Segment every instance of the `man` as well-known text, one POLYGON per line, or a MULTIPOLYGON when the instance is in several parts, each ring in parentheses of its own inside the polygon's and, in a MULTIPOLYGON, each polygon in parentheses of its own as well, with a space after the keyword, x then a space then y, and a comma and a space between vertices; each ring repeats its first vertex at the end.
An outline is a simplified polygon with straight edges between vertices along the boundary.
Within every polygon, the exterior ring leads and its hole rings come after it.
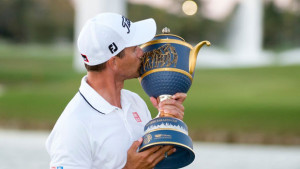
MULTIPOLYGON (((156 146, 142 152, 138 152, 138 148, 142 142, 143 128, 146 123, 151 120, 151 116, 146 104, 138 95, 122 88, 126 79, 138 78, 143 52, 138 45, 148 42, 153 38, 156 32, 156 25, 154 19, 148 19, 133 23, 126 18, 118 14, 110 13, 104 13, 98 15, 87 22, 80 33, 78 40, 78 48, 82 55, 87 71, 87 76, 83 77, 79 91, 70 102, 61 115, 47 140, 46 145, 47 150, 51 158, 50 169, 117 169, 121 168, 130 169, 144 169, 152 168, 159 162, 165 158, 165 154, 170 155, 176 151, 172 146, 156 146)), ((177 93, 169 100, 164 101, 158 104, 155 98, 150 98, 153 105, 162 111, 182 120, 184 109, 182 103, 187 95, 181 93, 177 93)))

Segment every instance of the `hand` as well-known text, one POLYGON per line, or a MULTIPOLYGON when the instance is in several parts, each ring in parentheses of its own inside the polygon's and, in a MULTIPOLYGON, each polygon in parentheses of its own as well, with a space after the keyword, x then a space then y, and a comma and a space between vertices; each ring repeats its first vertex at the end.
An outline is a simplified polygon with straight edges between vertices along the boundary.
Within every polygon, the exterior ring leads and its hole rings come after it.
POLYGON ((142 152, 137 152, 138 147, 140 146, 143 140, 141 137, 138 141, 135 141, 127 152, 127 161, 123 169, 153 169, 159 162, 165 158, 165 154, 167 151, 168 156, 169 156, 175 152, 177 150, 171 146, 155 146, 148 149, 142 152))
POLYGON ((154 97, 150 97, 150 101, 152 102, 153 106, 157 108, 161 113, 160 116, 169 116, 177 118, 181 120, 183 120, 184 112, 184 107, 182 104, 184 100, 185 100, 187 95, 184 93, 177 93, 170 98, 172 99, 168 99, 161 102, 158 102, 154 97))

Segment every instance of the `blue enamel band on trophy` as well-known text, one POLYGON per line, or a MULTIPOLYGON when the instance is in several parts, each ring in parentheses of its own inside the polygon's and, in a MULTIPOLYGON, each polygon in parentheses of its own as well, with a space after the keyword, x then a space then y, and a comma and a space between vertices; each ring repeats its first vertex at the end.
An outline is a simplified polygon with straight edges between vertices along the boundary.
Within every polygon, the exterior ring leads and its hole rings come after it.
MULTIPOLYGON (((192 83, 197 56, 200 49, 205 43, 208 47, 210 45, 210 41, 203 41, 199 43, 194 47, 186 42, 181 37, 168 33, 170 32, 168 28, 164 28, 163 33, 155 36, 153 40, 140 46, 144 52, 142 63, 140 70, 140 82, 144 90, 150 97, 152 96, 159 99, 167 99, 172 95, 179 93, 187 93, 192 83)), ((186 124, 182 121, 176 118, 166 115, 161 111, 161 116, 150 121, 145 125, 144 130, 143 142, 140 147, 139 151, 143 151, 151 147, 161 145, 171 145, 176 148, 176 152, 169 156, 166 156, 165 159, 158 163, 155 168, 158 169, 169 169, 180 168, 188 165, 194 161, 195 157, 193 150, 193 146, 191 138, 188 135, 188 129, 186 124)))

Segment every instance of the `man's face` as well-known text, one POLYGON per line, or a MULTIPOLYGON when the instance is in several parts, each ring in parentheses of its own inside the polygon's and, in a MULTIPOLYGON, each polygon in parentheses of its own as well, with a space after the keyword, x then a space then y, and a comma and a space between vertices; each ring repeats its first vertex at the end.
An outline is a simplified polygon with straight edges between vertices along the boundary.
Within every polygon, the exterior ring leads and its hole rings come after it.
POLYGON ((122 58, 116 57, 117 62, 118 66, 118 73, 121 77, 123 80, 135 78, 139 77, 139 71, 141 64, 141 59, 143 55, 143 52, 141 48, 137 46, 133 46, 135 47, 129 47, 124 49, 124 55, 122 58))

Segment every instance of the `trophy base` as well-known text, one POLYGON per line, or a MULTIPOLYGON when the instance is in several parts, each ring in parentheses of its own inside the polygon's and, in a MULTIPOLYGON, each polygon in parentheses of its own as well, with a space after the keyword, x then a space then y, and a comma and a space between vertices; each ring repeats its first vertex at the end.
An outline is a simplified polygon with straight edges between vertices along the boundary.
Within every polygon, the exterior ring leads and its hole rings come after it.
POLYGON ((146 133, 143 137, 143 142, 140 147, 139 151, 141 152, 155 146, 172 145, 177 150, 173 154, 167 157, 156 165, 155 169, 171 169, 184 167, 188 165, 194 161, 195 155, 193 151, 193 147, 191 138, 187 135, 187 131, 183 131, 187 129, 187 128, 183 121, 175 118, 169 117, 160 117, 150 121, 145 127, 145 133, 146 133))

